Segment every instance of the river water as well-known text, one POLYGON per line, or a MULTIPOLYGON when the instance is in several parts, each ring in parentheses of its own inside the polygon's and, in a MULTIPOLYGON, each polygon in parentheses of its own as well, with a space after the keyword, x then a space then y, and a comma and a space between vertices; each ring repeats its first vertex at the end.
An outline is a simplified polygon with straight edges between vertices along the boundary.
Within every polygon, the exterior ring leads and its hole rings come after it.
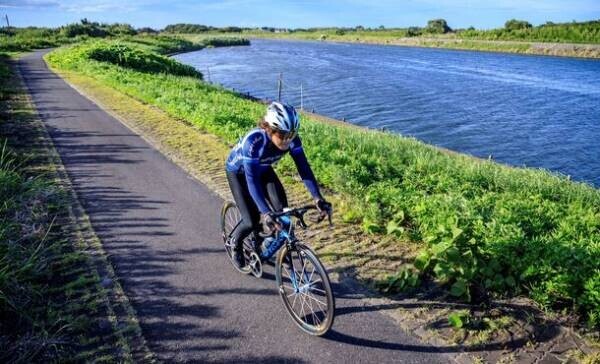
POLYGON ((282 100, 321 114, 371 128, 383 128, 433 144, 457 151, 514 165, 544 168, 567 175, 573 179, 600 186, 600 61, 579 59, 390 46, 271 40, 252 40, 251 46, 215 48, 177 55, 177 59, 198 69, 211 81, 262 98, 276 99, 279 73, 283 75, 282 100))

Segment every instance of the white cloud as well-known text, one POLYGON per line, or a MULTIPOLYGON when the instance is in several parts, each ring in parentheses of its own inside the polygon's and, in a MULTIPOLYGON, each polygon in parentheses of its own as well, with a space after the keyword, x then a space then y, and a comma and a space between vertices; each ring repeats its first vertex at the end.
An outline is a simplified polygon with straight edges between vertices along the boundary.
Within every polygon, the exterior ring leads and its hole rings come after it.
POLYGON ((0 8, 40 8, 59 7, 59 1, 46 0, 0 0, 0 8))
POLYGON ((26 8, 30 9, 55 8, 70 12, 79 13, 102 12, 115 11, 126 12, 140 9, 147 5, 156 4, 157 0, 136 0, 132 1, 114 0, 101 0, 97 1, 75 0, 64 0, 60 1, 50 0, 0 0, 0 7, 9 8, 26 8))

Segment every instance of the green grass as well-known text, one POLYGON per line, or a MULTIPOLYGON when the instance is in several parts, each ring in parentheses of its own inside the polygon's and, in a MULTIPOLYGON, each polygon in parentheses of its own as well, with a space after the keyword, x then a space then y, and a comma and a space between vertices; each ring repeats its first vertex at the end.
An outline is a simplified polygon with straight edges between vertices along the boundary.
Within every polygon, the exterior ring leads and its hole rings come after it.
MULTIPOLYGON (((462 155, 448 153, 415 140, 392 134, 326 124, 303 117, 301 134, 312 166, 320 182, 328 189, 343 196, 344 202, 340 212, 349 223, 361 224, 366 233, 392 235, 422 243, 422 251, 409 274, 403 271, 389 280, 388 290, 405 288, 416 277, 430 276, 447 287, 453 295, 463 299, 480 300, 489 295, 497 297, 526 294, 545 307, 581 312, 591 326, 600 324, 600 191, 588 185, 572 182, 566 177, 540 170, 512 168, 462 155)), ((85 43, 55 51, 46 57, 53 67, 90 76, 118 90, 164 110, 174 117, 184 119, 203 130, 219 136, 225 143, 233 143, 255 124, 264 111, 264 105, 243 99, 229 91, 203 83, 196 78, 160 73, 141 72, 84 57, 87 49, 96 47, 95 43, 85 43)), ((283 159, 278 168, 285 175, 296 174, 292 160, 283 159)))
POLYGON ((76 242, 71 233, 73 229, 68 210, 70 202, 68 195, 56 182, 56 170, 45 139, 43 130, 27 100, 19 79, 12 74, 6 57, 0 58, 0 343, 0 362, 63 362, 72 361, 75 354, 83 361, 90 361, 94 355, 105 354, 117 359, 128 353, 116 353, 116 346, 111 344, 109 353, 95 348, 92 356, 80 356, 81 352, 91 349, 80 344, 80 338, 97 339, 97 326, 96 318, 106 314, 106 293, 99 294, 99 281, 96 271, 90 266, 89 259, 84 252, 74 248, 76 242))

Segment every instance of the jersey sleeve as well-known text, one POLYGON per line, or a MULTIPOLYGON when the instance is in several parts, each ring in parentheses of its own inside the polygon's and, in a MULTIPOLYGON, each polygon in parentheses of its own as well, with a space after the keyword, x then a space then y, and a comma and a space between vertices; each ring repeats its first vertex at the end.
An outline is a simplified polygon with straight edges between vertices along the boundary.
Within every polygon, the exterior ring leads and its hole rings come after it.
POLYGON ((301 140, 298 135, 292 142, 290 146, 290 154, 294 161, 296 165, 298 171, 306 187, 311 194, 313 198, 322 198, 316 179, 312 170, 308 162, 302 146, 301 140))
POLYGON ((260 182, 261 178, 260 157, 264 151, 266 143, 265 136, 259 130, 251 133, 244 139, 241 152, 242 156, 244 169, 249 192, 261 213, 270 212, 263 189, 260 182))

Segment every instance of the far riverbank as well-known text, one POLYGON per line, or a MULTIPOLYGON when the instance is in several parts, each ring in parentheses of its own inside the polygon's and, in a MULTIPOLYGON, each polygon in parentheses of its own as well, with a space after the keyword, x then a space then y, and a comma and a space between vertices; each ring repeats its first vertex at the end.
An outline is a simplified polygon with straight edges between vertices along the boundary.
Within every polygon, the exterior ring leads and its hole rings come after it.
MULTIPOLYGON (((337 42, 371 44, 417 47, 467 50, 487 52, 497 52, 523 54, 581 58, 600 59, 600 44, 560 43, 519 41, 483 40, 471 39, 464 39, 446 35, 442 36, 418 37, 395 37, 391 35, 347 34, 340 35, 333 33, 322 34, 318 32, 310 32, 278 33, 253 31, 238 33, 219 33, 219 37, 226 36, 244 37, 251 38, 301 40, 328 42, 337 42)), ((182 34, 186 38, 204 38, 208 35, 182 34)))

